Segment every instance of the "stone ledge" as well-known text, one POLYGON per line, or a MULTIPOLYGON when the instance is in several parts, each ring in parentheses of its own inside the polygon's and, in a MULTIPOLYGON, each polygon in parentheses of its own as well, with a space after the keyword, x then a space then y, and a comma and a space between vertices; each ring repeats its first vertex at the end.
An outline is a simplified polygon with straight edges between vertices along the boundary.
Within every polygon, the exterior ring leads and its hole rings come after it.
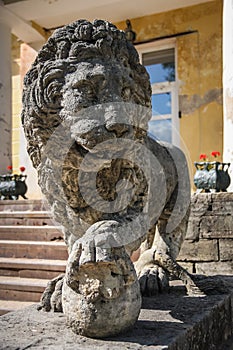
POLYGON ((139 319, 134 328, 126 333, 113 338, 102 340, 90 339, 80 336, 75 335, 65 324, 65 318, 63 314, 57 313, 52 313, 38 312, 35 305, 22 310, 5 315, 0 317, 1 341, 0 350, 11 350, 30 348, 40 350, 44 349, 53 350, 60 350, 64 349, 69 350, 118 350, 127 349, 132 350, 148 348, 152 350, 204 350, 208 349, 223 350, 231 349, 224 346, 226 340, 232 336, 233 316, 232 304, 233 300, 233 276, 226 279, 232 284, 232 293, 227 295, 215 295, 204 297, 191 297, 186 295, 183 287, 178 281, 172 282, 171 294, 161 295, 155 298, 144 298, 142 308, 139 319))

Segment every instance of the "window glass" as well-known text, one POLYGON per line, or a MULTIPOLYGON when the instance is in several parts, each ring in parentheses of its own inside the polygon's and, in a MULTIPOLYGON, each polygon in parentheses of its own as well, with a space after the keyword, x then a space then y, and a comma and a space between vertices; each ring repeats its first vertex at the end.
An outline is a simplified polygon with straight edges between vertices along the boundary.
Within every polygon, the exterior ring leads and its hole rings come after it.
POLYGON ((175 81, 175 53, 174 48, 170 49, 169 49, 151 52, 145 53, 142 54, 142 61, 149 74, 151 84, 168 81, 175 81))
POLYGON ((160 119, 158 120, 153 120, 149 121, 148 126, 148 134, 153 138, 157 138, 155 139, 163 141, 167 142, 172 143, 172 124, 171 119, 160 119))
POLYGON ((169 91, 168 93, 154 94, 152 96, 152 114, 153 116, 158 115, 164 115, 171 114, 171 94, 169 91))
MULTIPOLYGON (((152 87, 152 91, 162 91, 166 85, 163 84, 165 82, 175 82, 176 78, 175 71, 175 48, 168 48, 170 49, 156 50, 150 52, 142 53, 142 62, 150 76, 150 80, 152 87)), ((165 92, 157 93, 152 94, 152 110, 153 120, 150 121, 148 125, 148 133, 153 137, 159 140, 168 142, 172 144, 172 120, 174 112, 172 109, 172 90, 168 87, 173 85, 167 85, 169 91, 165 92)))

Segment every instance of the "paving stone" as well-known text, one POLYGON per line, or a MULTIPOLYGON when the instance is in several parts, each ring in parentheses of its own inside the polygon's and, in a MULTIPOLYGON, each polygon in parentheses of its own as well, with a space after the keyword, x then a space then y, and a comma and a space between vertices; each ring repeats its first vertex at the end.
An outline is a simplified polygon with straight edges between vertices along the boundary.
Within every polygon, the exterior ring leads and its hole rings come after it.
MULTIPOLYGON (((166 349, 171 350, 223 350, 227 340, 232 336, 232 309, 231 304, 233 295, 212 295, 205 297, 190 297, 185 294, 184 289, 178 288, 174 285, 171 293, 151 298, 144 298, 139 319, 133 328, 122 334, 112 338, 102 339, 92 339, 74 334, 70 328, 66 327, 66 319, 64 315, 60 313, 44 312, 37 311, 36 304, 25 309, 10 313, 0 318, 0 333, 1 341, 0 350, 7 349, 11 350, 31 348, 38 350, 111 350, 140 350, 144 349, 157 350, 162 350, 166 349)), ((233 282, 232 278, 228 280, 233 282)))
MULTIPOLYGON (((24 309, 26 307, 34 304, 33 302, 17 301, 12 301, 0 300, 0 315, 3 315, 13 311, 14 310, 24 309)), ((1 349, 5 348, 4 347, 3 342, 0 346, 1 349)))

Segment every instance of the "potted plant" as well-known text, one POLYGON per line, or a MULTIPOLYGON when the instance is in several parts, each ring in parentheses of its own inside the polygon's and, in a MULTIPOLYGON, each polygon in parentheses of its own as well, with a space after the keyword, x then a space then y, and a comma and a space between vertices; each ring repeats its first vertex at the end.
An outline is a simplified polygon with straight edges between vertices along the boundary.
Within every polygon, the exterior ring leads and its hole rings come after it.
POLYGON ((20 174, 13 174, 12 171, 12 166, 7 166, 8 174, 0 175, 0 199, 2 200, 6 200, 8 199, 13 200, 17 200, 21 195, 24 199, 28 199, 25 195, 27 191, 27 186, 25 182, 27 175, 24 174, 25 170, 26 170, 24 166, 20 167, 20 174))
MULTIPOLYGON (((231 163, 224 163, 216 160, 214 161, 208 161, 208 158, 206 154, 200 154, 200 162, 194 162, 196 168, 196 172, 194 176, 194 183, 197 189, 197 193, 202 191, 207 192, 219 192, 221 191, 226 192, 228 187, 230 184, 230 177, 228 173, 228 169, 231 163)), ((216 159, 221 153, 217 151, 213 151, 211 154, 212 157, 216 159)))

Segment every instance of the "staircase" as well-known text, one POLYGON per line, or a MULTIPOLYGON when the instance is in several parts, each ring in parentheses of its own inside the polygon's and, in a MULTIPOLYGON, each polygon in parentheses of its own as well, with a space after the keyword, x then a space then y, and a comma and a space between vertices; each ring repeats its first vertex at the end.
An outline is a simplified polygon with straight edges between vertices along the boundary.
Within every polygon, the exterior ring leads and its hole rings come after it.
POLYGON ((45 287, 48 281, 65 271, 66 261, 68 256, 66 247, 62 237, 62 233, 50 217, 41 200, 6 200, 0 202, 0 315, 38 302, 45 287))

